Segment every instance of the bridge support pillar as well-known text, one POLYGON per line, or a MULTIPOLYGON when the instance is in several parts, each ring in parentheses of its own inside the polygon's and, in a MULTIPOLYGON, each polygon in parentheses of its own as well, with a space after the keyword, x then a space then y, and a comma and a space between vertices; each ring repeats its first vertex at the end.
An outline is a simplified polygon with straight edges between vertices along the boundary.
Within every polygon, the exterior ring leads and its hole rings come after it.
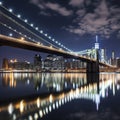
POLYGON ((86 71, 89 73, 94 73, 99 72, 99 64, 96 63, 98 62, 88 62, 87 65, 86 71))

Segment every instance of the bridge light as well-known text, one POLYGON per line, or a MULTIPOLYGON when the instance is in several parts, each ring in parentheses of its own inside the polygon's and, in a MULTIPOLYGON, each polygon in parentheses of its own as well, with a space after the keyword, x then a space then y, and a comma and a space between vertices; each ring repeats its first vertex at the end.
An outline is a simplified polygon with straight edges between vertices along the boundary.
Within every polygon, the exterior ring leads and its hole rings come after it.
POLYGON ((38 45, 40 45, 40 42, 37 42, 38 45))
POLYGON ((8 28, 11 29, 10 25, 8 28))
POLYGON ((62 49, 63 48, 59 48, 60 52, 62 49))
POLYGON ((21 37, 21 40, 24 40, 24 37, 21 37))
POLYGON ((43 33, 42 29, 40 32, 41 33, 43 33))
POLYGON ((38 27, 34 28, 37 30, 38 30, 38 27))
POLYGON ((52 41, 56 40, 54 39, 53 37, 52 41))
POLYGON ((27 37, 27 35, 24 35, 24 37, 27 37))
POLYGON ((58 43, 58 41, 55 41, 55 43, 58 43))
POLYGON ((27 24, 28 20, 27 19, 24 20, 27 24))
POLYGON ((2 2, 0 2, 0 5, 2 5, 2 2))
POLYGON ((47 37, 50 39, 51 39, 51 36, 47 37))
POLYGON ((12 37, 13 35, 14 34, 10 33, 9 36, 12 37))
POLYGON ((31 24, 29 25, 32 27, 35 25, 31 24))
POLYGON ((19 32, 20 35, 23 33, 19 32))
POLYGON ((13 11, 10 7, 9 12, 11 12, 12 14, 13 11))
POLYGON ((43 35, 47 36, 47 34, 45 34, 43 35))
POLYGON ((19 14, 16 16, 19 18, 21 18, 21 15, 19 14))
POLYGON ((50 44, 50 48, 53 48, 52 44, 51 46, 50 44))

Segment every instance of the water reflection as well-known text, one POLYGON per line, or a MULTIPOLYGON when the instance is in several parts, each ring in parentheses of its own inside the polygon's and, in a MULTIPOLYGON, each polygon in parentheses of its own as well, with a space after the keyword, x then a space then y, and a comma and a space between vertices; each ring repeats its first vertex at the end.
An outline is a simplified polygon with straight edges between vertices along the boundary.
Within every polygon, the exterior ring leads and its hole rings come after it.
POLYGON ((115 73, 111 74, 82 74, 78 73, 72 74, 67 74, 61 73, 63 74, 55 73, 57 74, 51 73, 45 73, 37 74, 39 73, 33 74, 15 74, 12 73, 8 74, 2 74, 2 84, 5 88, 6 86, 13 87, 10 82, 15 83, 14 89, 17 89, 17 86, 22 83, 24 87, 24 85, 28 84, 28 85, 32 84, 34 85, 34 89, 38 90, 43 88, 45 85, 48 90, 50 94, 49 94, 45 96, 38 95, 38 96, 31 99, 22 99, 6 105, 0 107, 0 114, 1 116, 3 112, 7 111, 8 118, 6 119, 12 119, 17 120, 22 118, 23 119, 31 120, 35 119, 36 120, 43 117, 54 110, 58 109, 60 107, 68 102, 72 101, 76 99, 83 99, 92 101, 94 102, 96 106, 96 110, 100 110, 99 109, 100 102, 102 98, 106 98, 109 94, 108 89, 112 90, 113 95, 115 95, 116 91, 120 89, 120 75, 115 73), (53 92, 51 94, 51 91, 55 91, 53 92))
POLYGON ((19 73, 3 73, 2 76, 2 86, 7 87, 7 86, 12 87, 16 87, 21 83, 25 85, 25 84, 30 85, 30 84, 34 84, 34 88, 37 90, 39 90, 41 88, 45 85, 49 90, 50 91, 60 91, 64 89, 64 88, 68 88, 69 86, 71 89, 71 85, 73 88, 79 87, 77 86, 83 85, 87 83, 86 78, 86 74, 67 74, 61 73, 63 74, 59 73, 55 74, 51 73, 22 73, 23 74, 19 73))

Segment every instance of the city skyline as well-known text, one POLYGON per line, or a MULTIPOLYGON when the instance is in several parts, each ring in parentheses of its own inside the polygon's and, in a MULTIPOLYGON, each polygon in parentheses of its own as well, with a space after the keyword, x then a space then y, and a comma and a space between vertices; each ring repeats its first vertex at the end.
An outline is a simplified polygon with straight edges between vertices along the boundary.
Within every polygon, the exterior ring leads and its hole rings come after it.
MULTIPOLYGON (((43 0, 27 0, 22 2, 7 0, 9 1, 3 1, 3 3, 8 9, 10 8, 14 10, 12 11, 16 14, 20 13, 23 19, 29 18, 28 19, 29 22, 34 24, 39 27, 45 32, 53 37, 58 41, 65 45, 68 48, 74 51, 79 51, 87 49, 94 47, 95 39, 96 34, 97 34, 99 38, 100 48, 106 48, 108 57, 110 57, 113 50, 117 54, 115 55, 119 57, 119 46, 118 42, 119 38, 119 27, 120 29, 118 18, 119 20, 119 3, 116 2, 111 0, 110 2, 106 0, 102 0, 101 2, 95 1, 97 2, 89 2, 81 0, 68 0, 65 2, 51 1, 47 0, 45 3, 43 0), (104 34, 99 31, 102 31, 104 30, 105 34, 104 34), (93 24, 93 29, 89 27, 93 24), (88 27, 86 29, 84 28, 87 24, 88 27), (19 9, 22 7, 24 9, 19 9), (112 15, 113 13, 114 17, 110 15, 112 15), (85 19, 87 21, 82 21, 85 19), (107 27, 105 28, 103 29, 103 27, 107 27), (112 17, 109 19, 107 18, 112 17), (110 11, 107 10, 109 9, 110 11), (101 28, 102 30, 99 29, 101 28)), ((1 58, 5 57, 12 58, 24 59, 32 61, 31 60, 33 55, 39 52, 34 52, 8 47, 0 47, 0 54, 1 58)))

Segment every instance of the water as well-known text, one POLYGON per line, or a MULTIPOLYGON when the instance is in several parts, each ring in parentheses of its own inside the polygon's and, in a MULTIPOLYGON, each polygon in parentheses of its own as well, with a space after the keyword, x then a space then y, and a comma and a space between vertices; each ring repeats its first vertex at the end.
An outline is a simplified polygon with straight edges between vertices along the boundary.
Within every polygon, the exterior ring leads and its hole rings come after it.
POLYGON ((56 120, 120 120, 120 74, 116 73, 106 73, 96 74, 74 73, 1 73, 0 76, 0 120, 56 120))

